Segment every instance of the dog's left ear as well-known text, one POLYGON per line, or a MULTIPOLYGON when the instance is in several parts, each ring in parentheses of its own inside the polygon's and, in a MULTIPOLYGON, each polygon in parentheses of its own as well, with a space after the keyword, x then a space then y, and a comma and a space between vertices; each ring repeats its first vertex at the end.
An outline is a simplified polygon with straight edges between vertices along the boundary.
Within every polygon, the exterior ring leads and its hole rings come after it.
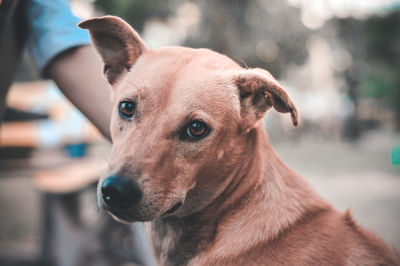
POLYGON ((250 128, 255 126, 259 120, 263 117, 268 109, 272 107, 279 112, 286 113, 290 113, 293 125, 298 126, 298 114, 295 106, 282 86, 274 79, 270 73, 262 69, 248 69, 240 72, 236 77, 235 81, 239 91, 241 107, 241 112, 242 116, 245 121, 246 127, 250 128))
POLYGON ((133 65, 139 56, 143 53, 146 48, 146 46, 139 36, 128 23, 118 17, 112 16, 104 16, 102 17, 87 20, 80 23, 79 27, 89 30, 93 42, 95 47, 98 51, 104 62, 104 73, 107 78, 108 82, 112 85, 118 81, 133 65))

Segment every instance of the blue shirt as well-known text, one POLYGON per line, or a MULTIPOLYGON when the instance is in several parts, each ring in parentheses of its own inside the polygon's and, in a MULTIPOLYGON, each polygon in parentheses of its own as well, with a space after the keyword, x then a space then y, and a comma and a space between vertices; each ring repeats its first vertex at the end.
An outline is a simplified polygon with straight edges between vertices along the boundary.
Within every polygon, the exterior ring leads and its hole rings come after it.
POLYGON ((56 56, 62 52, 74 47, 84 45, 90 44, 90 39, 87 31, 79 28, 77 24, 82 20, 73 15, 68 0, 30 0, 27 6, 27 16, 30 27, 30 35, 28 41, 28 48, 34 58, 37 65, 41 72, 45 69, 48 63, 56 56))

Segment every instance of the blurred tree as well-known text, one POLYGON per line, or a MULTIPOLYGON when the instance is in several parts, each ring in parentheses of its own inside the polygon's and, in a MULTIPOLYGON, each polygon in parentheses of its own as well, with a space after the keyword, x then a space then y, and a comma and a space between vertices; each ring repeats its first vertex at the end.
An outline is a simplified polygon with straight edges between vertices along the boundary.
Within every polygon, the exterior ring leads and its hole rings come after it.
MULTIPOLYGON (((345 80, 348 95, 355 107, 355 112, 348 118, 345 135, 351 139, 357 139, 361 134, 362 127, 357 116, 359 98, 364 97, 384 99, 396 112, 397 125, 400 130, 400 26, 400 11, 395 11, 385 15, 370 17, 365 20, 350 18, 343 19, 337 18, 327 21, 321 29, 311 30, 305 27, 301 20, 300 9, 288 5, 287 1, 273 0, 244 1, 238 0, 187 0, 198 6, 201 16, 199 25, 187 33, 187 37, 183 45, 196 48, 201 47, 210 48, 227 55, 243 65, 266 68, 277 78, 283 77, 287 72, 288 66, 305 64, 308 57, 307 40, 312 35, 317 35, 327 40, 334 49, 337 45, 342 46, 351 56, 351 67, 336 72, 337 76, 345 80)), ((185 2, 184 0, 167 0, 163 1, 151 0, 95 0, 96 5, 109 14, 120 16, 133 26, 137 30, 141 32, 147 19, 154 17, 162 20, 172 15, 176 15, 176 8, 185 2)))
POLYGON ((361 136, 361 132, 362 126, 357 116, 358 103, 360 98, 368 98, 383 101, 391 108, 395 111, 397 129, 400 129, 400 26, 400 11, 398 10, 385 15, 373 16, 363 20, 359 20, 351 18, 343 19, 336 19, 338 34, 338 38, 342 40, 344 47, 348 50, 352 57, 352 67, 345 72, 344 77, 347 84, 349 97, 353 101, 356 111, 347 120, 344 136, 350 139, 356 139, 361 136))
POLYGON ((343 77, 347 85, 347 94, 352 102, 355 110, 345 119, 343 136, 347 139, 352 140, 357 140, 361 135, 361 129, 360 122, 357 115, 358 114, 357 110, 358 110, 361 82, 362 71, 363 71, 365 61, 364 54, 365 50, 362 41, 362 22, 351 18, 346 19, 335 19, 337 27, 337 36, 342 42, 345 48, 352 55, 352 67, 343 72, 343 77))
POLYGON ((172 13, 170 7, 170 2, 172 1, 166 0, 164 1, 154 0, 95 0, 95 4, 99 9, 103 10, 106 14, 118 16, 124 19, 131 25, 140 33, 143 29, 144 24, 148 18, 153 17, 157 17, 162 19, 166 17, 172 13))
POLYGON ((368 67, 365 71, 366 78, 363 81, 363 92, 367 97, 383 98, 387 100, 392 106, 396 112, 396 128, 400 130, 400 25, 400 10, 396 10, 385 16, 375 16, 370 18, 365 21, 363 29, 366 53, 366 60, 368 67))
POLYGON ((265 68, 271 71, 273 75, 279 78, 284 72, 286 67, 291 64, 302 64, 307 58, 306 42, 310 32, 300 21, 300 10, 289 6, 287 2, 279 0, 257 1, 227 0, 200 0, 195 2, 200 8, 202 15, 199 30, 196 34, 190 34, 186 41, 185 45, 192 47, 203 47, 210 48, 227 55, 240 63, 242 62, 251 67, 260 67, 265 68))

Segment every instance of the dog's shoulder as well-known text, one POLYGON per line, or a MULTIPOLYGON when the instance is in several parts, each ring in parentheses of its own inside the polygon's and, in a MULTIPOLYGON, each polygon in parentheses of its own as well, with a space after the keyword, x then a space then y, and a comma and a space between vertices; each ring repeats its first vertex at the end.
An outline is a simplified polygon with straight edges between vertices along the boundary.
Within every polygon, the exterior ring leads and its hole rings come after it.
MULTIPOLYGON (((215 253, 210 256, 201 256, 192 261, 194 265, 276 265, 280 264, 289 265, 316 265, 319 261, 321 265, 327 265, 322 262, 330 261, 328 257, 331 257, 336 264, 344 264, 345 258, 340 255, 344 253, 336 248, 330 248, 331 242, 334 237, 338 226, 338 222, 331 222, 333 218, 339 221, 340 218, 331 207, 326 208, 316 209, 306 212, 294 223, 280 232, 277 236, 272 239, 265 239, 258 241, 253 241, 252 245, 248 245, 235 254, 229 253, 229 256, 225 253, 220 252, 217 257, 215 253)), ((246 230, 254 230, 252 227, 246 230)), ((258 232, 254 232, 256 236, 258 232)))
POLYGON ((348 261, 350 265, 352 264, 359 265, 357 264, 368 265, 400 265, 400 256, 398 252, 394 249, 390 249, 382 240, 373 233, 369 231, 358 225, 352 216, 349 209, 342 215, 342 219, 346 227, 347 231, 347 242, 350 242, 348 246, 347 250, 349 254, 348 261))
POLYGON ((356 224, 349 211, 342 213, 332 208, 327 208, 305 213, 297 222, 282 232, 273 240, 260 242, 234 256, 221 256, 217 259, 205 256, 201 256, 193 260, 193 265, 275 265, 279 264, 286 265, 400 265, 398 261, 398 256, 395 251, 391 250, 377 237, 356 224))

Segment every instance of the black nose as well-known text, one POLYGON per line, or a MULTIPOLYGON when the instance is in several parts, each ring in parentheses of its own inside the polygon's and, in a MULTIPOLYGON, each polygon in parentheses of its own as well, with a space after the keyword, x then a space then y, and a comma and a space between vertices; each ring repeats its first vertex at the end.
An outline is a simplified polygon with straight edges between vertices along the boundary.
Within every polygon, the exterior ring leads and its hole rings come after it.
POLYGON ((142 193, 139 187, 136 182, 127 178, 121 176, 115 175, 111 175, 104 180, 101 187, 101 191, 104 202, 107 206, 114 209, 121 210, 127 209, 138 203, 142 195, 142 193))

